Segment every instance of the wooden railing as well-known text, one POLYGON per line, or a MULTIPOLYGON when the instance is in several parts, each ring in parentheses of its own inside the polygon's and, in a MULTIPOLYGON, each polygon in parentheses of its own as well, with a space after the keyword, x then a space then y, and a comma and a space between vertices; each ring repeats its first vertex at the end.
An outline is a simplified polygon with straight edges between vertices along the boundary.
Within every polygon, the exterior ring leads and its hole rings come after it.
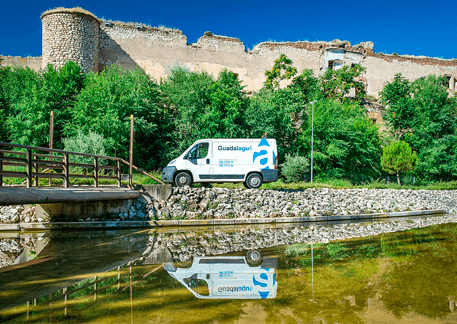
MULTIPOLYGON (((70 178, 86 178, 94 180, 94 186, 98 187, 99 183, 99 179, 112 179, 117 181, 118 188, 121 186, 122 178, 122 173, 121 164, 123 163, 130 167, 129 162, 117 157, 102 156, 47 148, 22 145, 0 142, 0 187, 3 182, 3 177, 25 178, 27 187, 38 186, 39 178, 58 179, 63 179, 63 187, 70 187, 70 178), (71 162, 73 156, 81 156, 91 159, 92 164, 71 162), (83 174, 78 174, 70 173, 70 168, 76 168, 74 167, 83 169, 83 174), (8 170, 7 166, 24 169, 20 171, 14 170, 8 170), (22 149, 22 151, 14 150, 16 149, 22 149)), ((163 182, 137 167, 132 165, 132 168, 163 184, 163 182)), ((129 186, 132 187, 133 181, 133 177, 131 172, 129 172, 129 186)))

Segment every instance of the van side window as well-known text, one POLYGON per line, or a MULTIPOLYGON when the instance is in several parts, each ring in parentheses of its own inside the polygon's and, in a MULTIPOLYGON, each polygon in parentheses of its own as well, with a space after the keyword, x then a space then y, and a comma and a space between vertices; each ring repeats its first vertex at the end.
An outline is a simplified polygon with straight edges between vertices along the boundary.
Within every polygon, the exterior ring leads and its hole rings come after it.
POLYGON ((196 145, 190 150, 185 158, 188 159, 200 159, 204 158, 208 155, 209 147, 209 143, 200 143, 196 145))

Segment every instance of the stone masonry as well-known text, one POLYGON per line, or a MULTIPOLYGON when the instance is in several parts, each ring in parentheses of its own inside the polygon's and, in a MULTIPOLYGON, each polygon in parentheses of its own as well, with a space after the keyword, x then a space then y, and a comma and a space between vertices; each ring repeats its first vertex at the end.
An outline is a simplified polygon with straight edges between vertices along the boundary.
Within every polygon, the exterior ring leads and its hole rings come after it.
MULTIPOLYGON (((117 64, 126 69, 142 69, 156 80, 166 77, 171 68, 180 66, 192 71, 205 71, 216 77, 224 68, 236 73, 248 92, 259 91, 266 79, 264 72, 271 68, 277 58, 283 53, 292 60, 299 73, 306 69, 312 69, 315 75, 320 75, 328 69, 337 69, 344 65, 359 64, 366 68, 363 78, 366 87, 367 95, 376 97, 386 82, 391 81, 395 74, 399 73, 411 80, 432 74, 446 77, 452 92, 456 90, 457 60, 417 56, 379 53, 374 51, 374 44, 369 41, 354 45, 347 41, 335 40, 331 41, 263 42, 248 50, 239 38, 215 35, 208 31, 195 43, 189 44, 186 36, 178 29, 159 27, 152 27, 139 23, 126 23, 96 18, 92 13, 80 8, 58 8, 44 12, 42 16, 43 30, 43 56, 41 60, 43 69, 49 62, 61 67, 67 60, 72 60, 83 66, 84 71, 99 71, 112 64, 117 64)), ((37 69, 37 57, 22 58, 4 57, 2 65, 13 65, 28 66, 37 69)), ((287 81, 283 80, 281 86, 287 85, 287 81)))
POLYGON ((80 12, 74 12, 63 10, 45 12, 41 17, 43 26, 43 43, 42 47, 43 55, 42 64, 43 70, 48 64, 52 64, 58 67, 62 67, 67 61, 71 60, 82 66, 84 72, 94 71, 98 71, 99 43, 99 20, 94 16, 80 12))

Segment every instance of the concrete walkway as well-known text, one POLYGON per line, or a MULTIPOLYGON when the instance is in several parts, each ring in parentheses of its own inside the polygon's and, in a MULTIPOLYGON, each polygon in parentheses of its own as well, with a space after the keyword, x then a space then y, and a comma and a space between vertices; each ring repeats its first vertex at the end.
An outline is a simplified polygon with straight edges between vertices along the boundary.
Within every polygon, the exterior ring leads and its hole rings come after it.
POLYGON ((96 188, 92 187, 71 187, 67 188, 51 187, 34 187, 30 188, 18 187, 0 187, 0 205, 42 204, 55 203, 85 202, 90 201, 114 200, 135 199, 141 195, 138 191, 126 188, 110 187, 100 187, 96 188))
POLYGON ((54 230, 95 230, 110 229, 133 228, 183 227, 188 226, 249 225, 274 224, 276 225, 285 224, 294 224, 297 226, 301 223, 307 223, 334 224, 338 222, 345 221, 355 222, 360 221, 378 221, 387 218, 395 218, 416 217, 447 214, 441 210, 420 210, 418 211, 413 211, 382 213, 347 215, 321 216, 311 217, 292 217, 270 218, 245 218, 223 219, 204 219, 200 220, 196 219, 188 220, 162 220, 140 221, 99 221, 77 222, 56 222, 34 223, 0 224, 0 231, 31 231, 54 230))

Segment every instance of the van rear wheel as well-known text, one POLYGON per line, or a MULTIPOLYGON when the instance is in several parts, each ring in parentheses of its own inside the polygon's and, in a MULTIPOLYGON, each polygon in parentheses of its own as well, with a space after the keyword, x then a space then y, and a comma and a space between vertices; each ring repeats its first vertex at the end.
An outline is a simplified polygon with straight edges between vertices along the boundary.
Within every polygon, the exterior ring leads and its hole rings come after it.
POLYGON ((175 178, 175 184, 180 187, 189 186, 192 184, 192 180, 190 175, 187 173, 185 172, 181 172, 177 174, 175 178))
POLYGON ((257 173, 252 173, 247 177, 246 182, 246 184, 248 188, 252 189, 256 189, 260 187, 262 185, 263 181, 261 176, 257 173))

